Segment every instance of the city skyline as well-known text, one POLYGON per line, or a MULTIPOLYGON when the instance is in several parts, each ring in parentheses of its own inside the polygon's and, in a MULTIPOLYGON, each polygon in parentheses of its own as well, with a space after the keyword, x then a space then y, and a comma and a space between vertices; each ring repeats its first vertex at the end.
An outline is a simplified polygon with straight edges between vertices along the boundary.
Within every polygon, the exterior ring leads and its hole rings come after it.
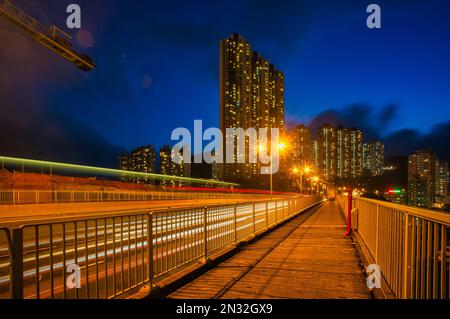
POLYGON ((142 1, 0 0, 0 300, 29 300, 38 305, 44 300, 143 300, 151 314, 210 317, 239 315, 272 316, 287 308, 275 300, 341 300, 346 299, 433 300, 450 298, 450 107, 450 31, 450 2, 399 1, 383 0, 371 4, 358 0, 314 0, 142 1), (153 300, 170 300, 162 310, 152 307, 153 300), (207 300, 222 300, 213 306, 207 300))
MULTIPOLYGON (((148 35, 138 32, 132 36, 139 41, 130 43, 119 29, 114 34, 104 31, 122 7, 114 2, 101 20, 93 19, 92 10, 100 4, 80 2, 87 7, 83 32, 75 35, 75 45, 92 55, 98 63, 98 69, 91 75, 83 75, 36 45, 2 21, 1 39, 18 38, 13 47, 2 47, 2 68, 7 76, 2 78, 2 101, 9 97, 2 120, 1 136, 7 134, 17 136, 15 143, 1 144, 0 148, 5 154, 20 155, 30 154, 37 158, 65 160, 69 157, 77 162, 115 166, 117 154, 152 142, 158 147, 167 144, 172 129, 192 123, 194 119, 202 118, 208 126, 218 126, 218 42, 233 32, 239 32, 286 74, 286 125, 291 127, 299 123, 309 124, 313 129, 327 121, 334 125, 356 126, 364 130, 368 138, 386 143, 386 155, 406 155, 427 144, 444 159, 450 159, 449 149, 441 147, 449 135, 447 98, 439 87, 450 81, 445 75, 446 59, 440 58, 448 49, 445 41, 437 40, 447 22, 439 13, 423 10, 417 1, 406 7, 384 3, 385 25, 391 32, 387 35, 390 41, 380 43, 384 28, 379 34, 369 31, 364 25, 366 14, 361 5, 349 0, 339 11, 342 18, 328 21, 328 14, 316 15, 319 10, 327 7, 334 8, 334 3, 314 4, 290 4, 282 9, 275 4, 263 3, 257 8, 246 2, 244 6, 260 13, 260 17, 245 23, 237 22, 233 19, 219 27, 206 31, 210 21, 191 10, 176 15, 188 26, 188 37, 181 40, 176 24, 168 32, 161 27, 166 25, 160 18, 166 11, 165 5, 157 4, 158 18, 154 22, 157 28, 147 31, 156 36, 149 42, 141 41, 148 35), (408 37, 403 44, 422 59, 403 63, 399 58, 400 53, 409 55, 402 49, 393 46, 396 36, 408 22, 432 16, 438 30, 427 27, 418 35, 429 40, 429 49, 418 47, 408 37), (360 58, 351 60, 347 55, 355 49, 344 31, 341 38, 344 42, 336 50, 335 55, 311 55, 311 50, 318 50, 317 41, 335 35, 331 23, 341 30, 360 24, 353 35, 359 44, 355 52, 360 58), (302 24, 298 34, 281 23, 290 9, 308 17, 302 24), (384 83, 385 73, 394 63, 404 69, 410 66, 409 73, 395 72, 396 83, 384 83), (275 33, 265 35, 255 31, 272 13, 275 33), (425 84, 420 78, 427 79, 436 88, 428 91, 435 96, 424 100, 425 84), (22 111, 30 120, 25 123, 11 123, 9 116, 17 117, 22 111), (399 21, 393 21, 391 15, 401 10, 407 16, 399 21), (342 68, 348 68, 348 72, 331 68, 340 56, 342 68), (170 125, 160 120, 166 117, 168 108, 173 111, 170 125), (29 99, 27 94, 16 94, 19 83, 34 99, 29 99), (46 83, 36 84, 41 75, 51 75, 46 83), (34 123, 43 123, 48 129, 39 131, 34 123), (124 130, 115 130, 111 128, 128 122, 124 130), (12 55, 10 49, 22 52, 20 56, 12 55), (368 52, 374 47, 379 49, 377 54, 368 52), (388 49, 396 49, 392 53, 387 59, 388 49), (29 140, 24 143, 22 136, 30 136, 29 140), (380 66, 371 69, 371 61, 380 66), (428 100, 433 108, 424 107, 428 100), (353 94, 347 93, 351 83, 353 94), (386 101, 380 101, 379 96, 385 96, 386 101), (341 74, 343 79, 336 79, 337 74, 341 74), (37 150, 42 143, 47 147, 37 150), (343 99, 331 96, 348 96, 343 99), (43 62, 36 66, 36 59, 43 62), (178 46, 184 50, 173 50, 178 46), (276 10, 267 10, 273 6, 276 10)), ((64 23, 51 1, 41 5, 18 1, 16 2, 45 21, 64 23)), ((119 22, 137 26, 144 23, 139 15, 129 15, 130 11, 123 10, 124 15, 119 22)), ((200 12, 213 14, 222 22, 225 18, 219 7, 203 5, 200 12)), ((250 14, 232 3, 233 10, 243 16, 250 14)), ((148 12, 146 4, 134 4, 141 7, 143 13, 148 12)), ((444 12, 447 4, 438 4, 444 7, 439 11, 444 12)), ((296 21, 289 13, 288 19, 296 21)))
MULTIPOLYGON (((227 180, 238 180, 249 181, 259 176, 258 169, 259 163, 249 163, 250 148, 255 146, 246 141, 226 135, 227 129, 268 129, 278 129, 281 137, 283 136, 285 123, 285 78, 283 73, 267 59, 261 56, 247 40, 237 33, 233 33, 230 37, 221 41, 220 48, 220 70, 219 74, 220 96, 220 126, 223 136, 223 153, 228 156, 227 144, 229 139, 233 139, 233 144, 245 143, 244 154, 236 147, 232 156, 236 160, 242 157, 246 163, 223 164, 221 178, 227 180)), ((271 132, 267 138, 270 140, 271 132)), ((262 145, 265 149, 268 145, 262 145)))

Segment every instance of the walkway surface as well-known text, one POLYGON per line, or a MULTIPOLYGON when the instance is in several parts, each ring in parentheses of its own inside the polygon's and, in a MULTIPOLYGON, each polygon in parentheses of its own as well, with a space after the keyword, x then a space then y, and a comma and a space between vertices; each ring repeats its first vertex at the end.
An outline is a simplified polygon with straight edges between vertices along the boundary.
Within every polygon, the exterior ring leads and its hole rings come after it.
POLYGON ((222 298, 227 299, 260 299, 281 298, 312 299, 371 298, 352 239, 344 236, 345 230, 345 223, 337 203, 333 202, 327 202, 314 212, 309 212, 296 218, 267 235, 216 267, 170 295, 169 298, 196 299, 222 298))

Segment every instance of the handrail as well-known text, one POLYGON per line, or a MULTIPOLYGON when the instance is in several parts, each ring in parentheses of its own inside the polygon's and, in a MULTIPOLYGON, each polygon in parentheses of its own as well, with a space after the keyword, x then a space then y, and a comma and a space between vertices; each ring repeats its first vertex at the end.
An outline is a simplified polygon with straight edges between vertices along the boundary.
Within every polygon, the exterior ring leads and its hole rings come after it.
POLYGON ((450 227, 450 214, 448 213, 430 210, 422 208, 415 207, 377 200, 359 197, 354 200, 359 200, 379 205, 388 208, 399 211, 403 211, 411 215, 433 221, 449 225, 450 227))
POLYGON ((236 198, 255 197, 259 194, 232 193, 212 192, 188 192, 173 190, 137 191, 98 191, 76 190, 32 190, 0 189, 0 206, 5 205, 47 204, 58 203, 77 203, 100 202, 142 201, 171 199, 172 200, 179 199, 236 198))
MULTIPOLYGON (((9 230, 13 234, 11 244, 13 256, 9 258, 12 267, 8 277, 0 277, 0 297, 19 299, 101 299, 114 298, 148 284, 152 287, 154 283, 180 272, 188 266, 201 261, 205 261, 213 254, 218 254, 230 246, 246 240, 294 216, 304 210, 323 201, 323 198, 308 196, 293 196, 241 203, 199 206, 192 207, 151 211, 138 211, 128 214, 117 213, 93 218, 72 218, 62 221, 33 223, 9 230), (70 269, 75 269, 75 277, 80 279, 73 288, 66 285, 70 269), (11 284, 11 296, 5 296, 4 289, 11 284)), ((0 273, 5 267, 5 263, 0 263, 0 273)))
MULTIPOLYGON (((385 281, 394 297, 406 299, 450 299, 450 214, 412 207, 359 197, 354 199, 354 213, 356 218, 352 218, 352 227, 356 241, 362 249, 368 260, 372 262, 378 266, 385 281)), ((347 200, 345 196, 338 196, 337 200, 346 215, 347 200)))

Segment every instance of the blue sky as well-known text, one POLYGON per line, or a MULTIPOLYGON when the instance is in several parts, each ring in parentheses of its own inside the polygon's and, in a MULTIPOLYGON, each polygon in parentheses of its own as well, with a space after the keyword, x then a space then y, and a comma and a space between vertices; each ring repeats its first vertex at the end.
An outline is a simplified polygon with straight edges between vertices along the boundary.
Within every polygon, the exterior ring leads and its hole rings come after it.
MULTIPOLYGON (((450 18, 450 3, 446 1, 377 1, 382 10, 382 30, 369 30, 366 26, 368 1, 215 1, 161 1, 77 0, 82 9, 82 24, 84 35, 71 31, 76 48, 91 55, 97 63, 97 69, 89 74, 81 72, 0 20, 0 39, 12 45, 0 48, 1 85, 13 111, 3 117, 17 117, 18 108, 32 107, 36 117, 42 116, 41 122, 29 118, 31 127, 53 119, 47 126, 75 141, 80 153, 84 153, 84 141, 98 140, 109 144, 108 153, 150 143, 158 147, 170 142, 171 131, 178 127, 192 127, 194 119, 203 119, 206 126, 218 126, 219 112, 218 53, 219 41, 234 32, 240 33, 253 47, 286 74, 286 115, 289 123, 308 123, 323 112, 348 113, 349 106, 357 104, 366 108, 370 113, 361 124, 357 116, 351 119, 352 124, 364 127, 370 125, 379 138, 387 138, 409 128, 419 136, 433 133, 435 126, 450 121, 450 18), (24 102, 15 101, 13 95, 20 95, 24 102), (92 35, 92 43, 86 36, 92 35)), ((16 4, 45 23, 64 27, 66 5, 75 1, 47 0, 35 1, 15 0, 16 4)), ((32 142, 18 152, 34 154, 32 142)), ((80 156, 80 161, 91 161, 88 155, 80 156)), ((14 148, 5 150, 14 154, 14 148)))

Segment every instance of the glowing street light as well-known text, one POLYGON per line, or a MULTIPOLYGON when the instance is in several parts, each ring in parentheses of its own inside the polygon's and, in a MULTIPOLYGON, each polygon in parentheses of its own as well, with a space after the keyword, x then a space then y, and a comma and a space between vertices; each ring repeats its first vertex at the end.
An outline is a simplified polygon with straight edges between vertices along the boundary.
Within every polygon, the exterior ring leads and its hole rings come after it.
POLYGON ((300 189, 300 191, 303 195, 303 175, 308 175, 314 170, 309 166, 305 166, 301 168, 301 169, 297 167, 294 167, 292 171, 294 175, 300 175, 300 181, 297 180, 297 184, 298 182, 300 189))
POLYGON ((259 147, 258 146, 260 152, 264 152, 265 150, 265 146, 262 144, 260 144, 259 147))
MULTIPOLYGON (((271 197, 273 194, 273 147, 271 147, 270 150, 270 191, 271 197)), ((287 147, 286 143, 284 142, 280 142, 278 145, 278 152, 280 152, 284 151, 287 147)), ((267 147, 263 144, 259 144, 258 148, 260 152, 264 152, 265 151, 267 147)))

